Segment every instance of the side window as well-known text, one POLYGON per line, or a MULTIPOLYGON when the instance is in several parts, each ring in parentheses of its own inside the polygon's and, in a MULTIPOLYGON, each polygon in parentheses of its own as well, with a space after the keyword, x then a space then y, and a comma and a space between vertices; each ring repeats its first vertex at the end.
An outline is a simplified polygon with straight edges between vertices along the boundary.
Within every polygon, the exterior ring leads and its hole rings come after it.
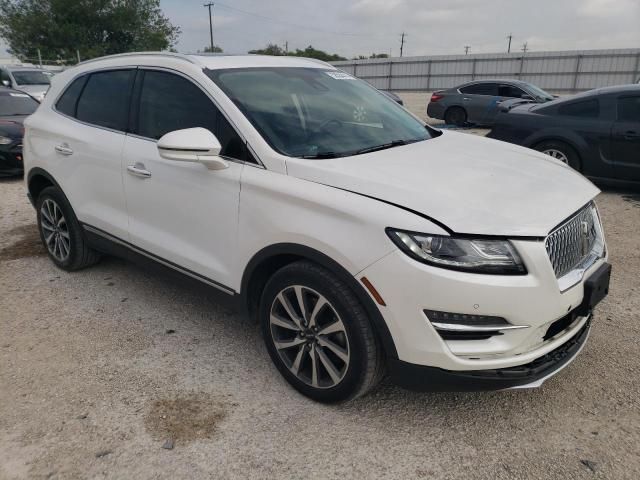
POLYGON ((597 118, 600 112, 598 99, 593 99, 591 100, 581 101, 559 106, 558 111, 559 115, 587 118, 597 118))
POLYGON ((79 96, 88 77, 85 75, 74 80, 61 96, 56 104, 56 109, 60 112, 69 116, 74 117, 76 116, 76 109, 79 96))
POLYGON ((633 97, 622 97, 618 99, 617 110, 617 119, 623 122, 640 123, 640 96, 633 97))
POLYGON ((477 84, 474 84, 461 88, 460 91, 465 94, 484 95, 490 96, 494 96, 498 95, 498 91, 497 84, 491 83, 481 83, 477 84))
POLYGON ((510 85, 499 85, 499 96, 503 97, 518 98, 522 98, 522 96, 527 94, 524 91, 517 87, 510 85))
POLYGON ((125 132, 128 121, 129 101, 134 70, 114 70, 110 71, 92 73, 88 79, 77 104, 76 115, 77 119, 91 124, 125 132))
POLYGON ((180 76, 168 72, 150 71, 145 71, 143 84, 141 90, 137 134, 149 138, 158 139, 168 132, 181 129, 199 127, 206 128, 216 135, 222 147, 221 155, 243 160, 246 160, 246 149, 244 143, 226 119, 219 111, 208 96, 198 87, 190 81, 180 76))

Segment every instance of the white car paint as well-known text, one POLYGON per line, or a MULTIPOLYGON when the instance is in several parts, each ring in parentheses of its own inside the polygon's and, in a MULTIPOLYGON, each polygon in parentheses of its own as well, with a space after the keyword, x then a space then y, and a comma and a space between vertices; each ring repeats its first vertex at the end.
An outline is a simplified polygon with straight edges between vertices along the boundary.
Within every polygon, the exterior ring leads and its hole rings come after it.
MULTIPOLYGON (((378 307, 390 331, 400 360, 452 370, 478 370, 521 365, 541 356, 570 339, 586 321, 584 317, 553 340, 542 342, 545 327, 582 302, 584 279, 565 292, 561 292, 542 240, 557 225, 597 196, 598 189, 580 175, 547 156, 496 141, 448 132, 434 139, 369 154, 328 160, 307 160, 283 156, 272 149, 231 100, 203 73, 203 68, 286 66, 333 69, 326 63, 288 57, 213 57, 129 54, 83 63, 56 76, 41 108, 25 122, 25 172, 38 167, 50 173, 65 192, 79 220, 225 286, 224 291, 241 293, 244 269, 258 252, 272 245, 284 243, 305 245, 333 259, 359 281, 366 275, 387 304, 378 307), (56 112, 53 105, 65 86, 75 77, 88 71, 126 66, 153 66, 178 71, 201 87, 236 127, 261 162, 259 166, 233 162, 224 170, 210 170, 198 163, 176 162, 160 157, 154 141, 86 125, 56 112), (465 273, 424 265, 403 254, 384 232, 387 227, 438 235, 457 233, 516 237, 512 242, 528 268, 528 275, 510 276, 465 273), (423 313, 424 308, 462 313, 503 316, 513 323, 530 326, 488 340, 468 341, 443 341, 423 313), (127 174, 127 167, 138 160, 153 174, 148 180, 127 174), (73 155, 62 154, 56 147, 72 149, 73 155)), ((603 258, 591 267, 585 278, 607 259, 603 258)))

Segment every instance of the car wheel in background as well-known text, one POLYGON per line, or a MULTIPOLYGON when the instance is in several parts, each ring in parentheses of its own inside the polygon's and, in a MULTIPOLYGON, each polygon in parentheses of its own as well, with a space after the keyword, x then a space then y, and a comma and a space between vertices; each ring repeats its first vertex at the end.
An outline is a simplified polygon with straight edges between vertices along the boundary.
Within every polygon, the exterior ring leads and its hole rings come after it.
POLYGON ((467 114, 464 108, 460 107, 449 107, 445 113, 444 118, 446 124, 454 125, 459 126, 464 126, 467 122, 467 114))
POLYGON ((286 266, 275 273, 266 285, 261 298, 259 316, 264 340, 270 355, 277 368, 291 385, 306 396, 321 402, 334 402, 348 400, 365 394, 380 381, 383 371, 382 350, 363 308, 349 287, 327 270, 311 262, 299 261, 286 266))
POLYGON ((62 191, 56 187, 47 187, 39 195, 36 203, 37 221, 41 239, 50 258, 59 267, 68 271, 77 270, 94 264, 100 259, 99 254, 87 245, 82 229, 72 209, 62 191))
POLYGON ((539 151, 565 163, 577 171, 581 171, 580 159, 575 149, 566 143, 559 141, 545 141, 536 145, 534 148, 539 151))

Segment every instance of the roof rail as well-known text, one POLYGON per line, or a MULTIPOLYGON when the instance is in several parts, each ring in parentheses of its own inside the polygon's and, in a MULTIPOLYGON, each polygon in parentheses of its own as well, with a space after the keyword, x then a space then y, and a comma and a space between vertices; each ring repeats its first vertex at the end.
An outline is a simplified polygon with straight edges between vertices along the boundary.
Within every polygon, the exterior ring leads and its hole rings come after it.
POLYGON ((110 55, 99 57, 81 62, 76 65, 83 65, 94 62, 109 59, 125 57, 132 56, 158 56, 169 57, 183 60, 193 64, 200 65, 195 60, 188 56, 183 54, 171 52, 154 52, 146 51, 144 52, 130 52, 110 55))

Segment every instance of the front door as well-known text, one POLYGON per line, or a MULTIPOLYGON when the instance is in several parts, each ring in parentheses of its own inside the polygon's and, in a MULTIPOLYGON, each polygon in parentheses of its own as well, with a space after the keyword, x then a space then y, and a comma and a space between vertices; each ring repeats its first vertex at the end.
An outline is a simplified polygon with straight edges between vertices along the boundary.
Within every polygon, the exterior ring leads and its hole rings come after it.
POLYGON ((623 180, 636 181, 640 181, 640 95, 620 96, 617 101, 617 119, 612 128, 611 137, 611 154, 616 178, 623 180))
POLYGON ((122 165, 129 218, 130 241, 138 250, 171 266, 177 266, 198 278, 204 279, 224 290, 230 285, 235 255, 242 162, 230 161, 228 169, 212 171, 201 164, 165 160, 158 154, 156 140, 170 131, 195 127, 205 127, 217 136, 222 146, 221 156, 230 159, 238 155, 244 145, 235 131, 233 136, 224 133, 225 119, 206 93, 189 79, 177 74, 164 71, 139 69, 138 112, 133 131, 125 140, 122 165))

